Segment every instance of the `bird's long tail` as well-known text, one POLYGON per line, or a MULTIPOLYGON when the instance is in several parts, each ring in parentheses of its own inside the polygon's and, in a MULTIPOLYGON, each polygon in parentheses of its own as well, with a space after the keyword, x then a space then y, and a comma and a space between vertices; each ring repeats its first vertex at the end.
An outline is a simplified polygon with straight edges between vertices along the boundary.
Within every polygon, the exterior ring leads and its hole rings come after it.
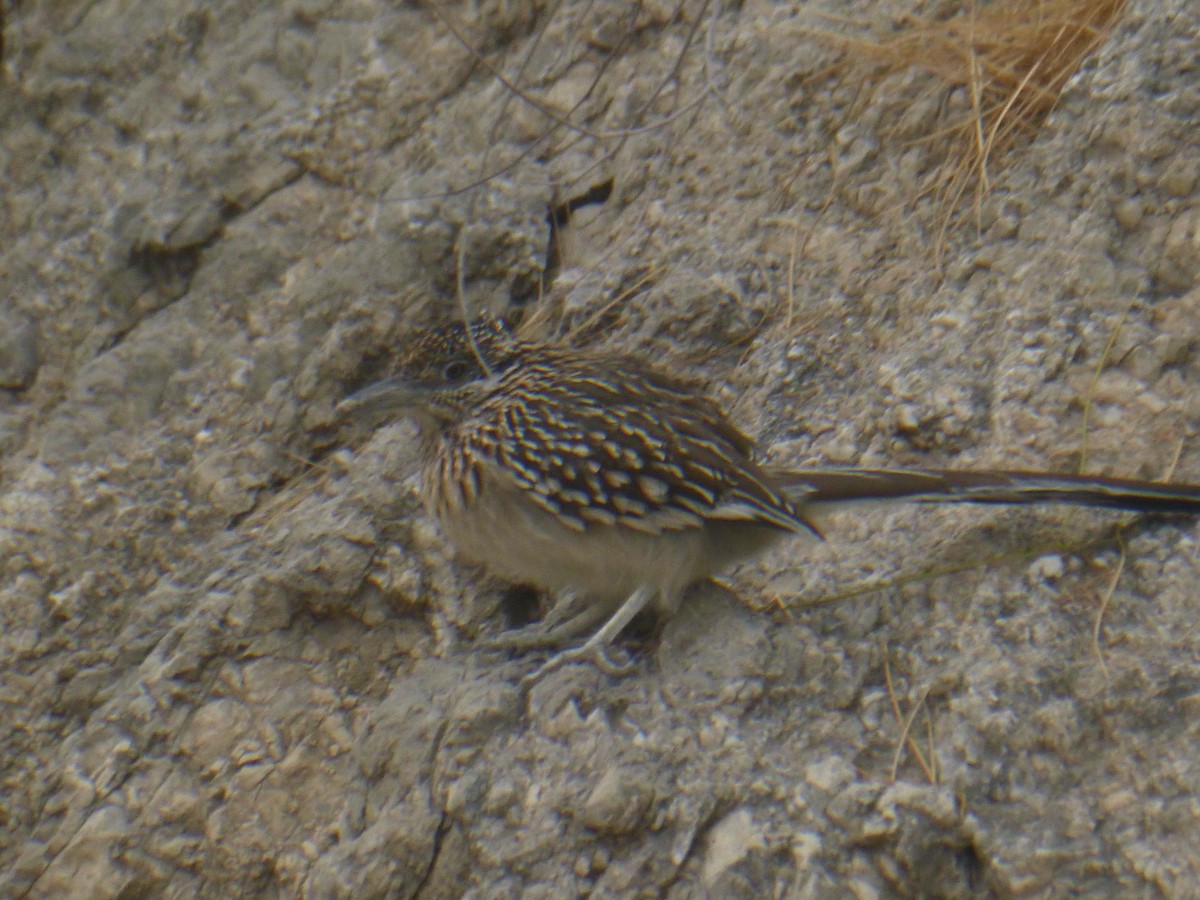
POLYGON ((907 469, 835 468, 831 469, 791 470, 775 473, 791 500, 802 508, 811 505, 823 506, 864 501, 906 500, 918 502, 1006 504, 1058 503, 1161 513, 1200 513, 1200 484, 1173 484, 1118 478, 1023 471, 990 470, 970 471, 907 469))

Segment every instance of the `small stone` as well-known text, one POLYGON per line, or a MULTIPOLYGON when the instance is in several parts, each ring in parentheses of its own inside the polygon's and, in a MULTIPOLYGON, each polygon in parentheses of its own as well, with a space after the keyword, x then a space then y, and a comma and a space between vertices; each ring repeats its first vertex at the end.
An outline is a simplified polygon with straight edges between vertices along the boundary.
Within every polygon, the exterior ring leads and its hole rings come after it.
POLYGON ((821 834, 811 831, 793 834, 791 848, 793 863, 797 870, 803 871, 807 869, 812 861, 820 851, 822 844, 821 834))
POLYGON ((483 801, 487 788, 484 775, 477 772, 470 772, 451 783, 446 793, 445 806, 446 811, 453 816, 462 817, 468 815, 470 811, 478 809, 483 801))
POLYGON ((492 815, 500 815, 505 814, 519 805, 521 798, 521 793, 516 784, 510 780, 505 778, 492 784, 484 797, 481 808, 486 813, 492 815))
POLYGON ((646 772, 639 767, 625 766, 614 766, 603 775, 577 814, 579 821, 587 827, 599 832, 610 834, 629 834, 643 828, 655 799, 655 790, 646 772))
POLYGON ((1160 180, 1160 187, 1167 194, 1175 197, 1182 198, 1190 196, 1195 188, 1200 170, 1200 161, 1189 159, 1178 159, 1168 166, 1160 180))
POLYGON ((707 841, 707 849, 701 870, 701 880, 706 885, 713 885, 720 875, 741 861, 749 852, 766 846, 765 837, 760 827, 756 826, 749 810, 741 808, 728 814, 712 828, 707 841))
POLYGON ((988 229, 991 235, 998 239, 1007 239, 1015 237, 1020 229, 1021 218, 1013 209, 1006 207, 997 211, 993 221, 988 229))
POLYGON ((1168 291, 1181 293, 1191 288, 1200 273, 1200 210, 1186 210, 1173 221, 1163 243, 1162 253, 1155 271, 1156 280, 1160 286, 1168 291))
POLYGON ((39 361, 36 330, 32 323, 22 317, 11 315, 0 315, 0 388, 10 390, 25 390, 33 384, 39 367, 39 361))
POLYGON ((919 431, 921 423, 918 410, 912 404, 905 404, 898 407, 896 411, 896 426, 899 431, 906 434, 911 434, 919 431))
POLYGON ((854 779, 855 775, 854 769, 842 757, 832 756, 806 767, 804 775, 806 783, 818 789, 825 791, 833 791, 854 779))
POLYGON ((482 742, 499 729, 514 722, 520 711, 520 693, 513 685, 482 682, 463 691, 452 709, 451 716, 454 726, 456 739, 466 741, 474 740, 482 742))
POLYGON ((1048 554, 1037 559, 1029 566, 1029 575, 1035 579, 1050 582, 1060 579, 1065 574, 1065 564, 1063 558, 1056 554, 1048 554))
POLYGON ((1127 231, 1133 231, 1140 225, 1144 217, 1145 210, 1144 203, 1137 197, 1122 199, 1113 205, 1113 216, 1120 226, 1127 231))

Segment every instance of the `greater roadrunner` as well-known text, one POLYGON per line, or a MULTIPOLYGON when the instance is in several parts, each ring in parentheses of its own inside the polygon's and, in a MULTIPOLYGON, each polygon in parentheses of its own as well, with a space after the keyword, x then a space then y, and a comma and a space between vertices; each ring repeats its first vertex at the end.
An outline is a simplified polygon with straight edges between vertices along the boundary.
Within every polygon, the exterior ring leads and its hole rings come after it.
POLYGON ((1200 513, 1200 486, 1037 472, 870 469, 771 470, 754 461, 754 442, 734 426, 717 405, 677 379, 638 360, 530 343, 514 338, 499 320, 485 319, 467 327, 455 323, 420 335, 395 376, 352 395, 339 410, 357 420, 404 413, 416 420, 421 436, 422 498, 460 554, 504 578, 548 590, 560 598, 541 628, 500 643, 509 646, 562 645, 604 622, 586 642, 551 659, 538 673, 572 659, 590 658, 607 671, 615 668, 605 655, 606 645, 644 608, 673 613, 688 586, 761 551, 789 533, 821 534, 806 515, 817 505, 865 500, 900 499, 930 502, 1015 503, 1058 502, 1152 512, 1200 513))

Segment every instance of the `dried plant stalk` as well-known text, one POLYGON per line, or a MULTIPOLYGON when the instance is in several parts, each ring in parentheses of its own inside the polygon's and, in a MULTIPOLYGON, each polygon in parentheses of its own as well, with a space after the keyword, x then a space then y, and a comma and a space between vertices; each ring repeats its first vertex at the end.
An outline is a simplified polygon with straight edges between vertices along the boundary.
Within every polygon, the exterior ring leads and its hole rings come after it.
POLYGON ((943 159, 927 179, 922 194, 933 193, 941 199, 942 232, 961 209, 961 200, 973 184, 976 211, 989 190, 989 168, 1020 140, 1029 138, 1056 104, 1064 86, 1078 70, 1083 61, 1105 41, 1127 5, 1127 0, 999 0, 985 5, 968 4, 961 12, 939 19, 914 17, 903 23, 897 33, 881 39, 864 39, 823 31, 818 35, 847 51, 834 69, 867 71, 867 83, 880 87, 888 77, 916 68, 936 78, 939 91, 948 87, 965 91, 970 113, 946 120, 931 133, 916 139, 923 143, 941 142, 943 159))

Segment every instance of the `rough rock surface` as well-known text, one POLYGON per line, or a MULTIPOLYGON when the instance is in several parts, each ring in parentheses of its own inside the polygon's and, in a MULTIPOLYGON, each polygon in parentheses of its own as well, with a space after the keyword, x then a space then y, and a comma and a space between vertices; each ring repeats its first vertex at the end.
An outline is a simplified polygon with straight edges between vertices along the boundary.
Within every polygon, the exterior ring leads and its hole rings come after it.
POLYGON ((535 662, 473 650, 515 608, 504 588, 457 564, 412 498, 412 435, 400 425, 344 447, 331 410, 348 389, 386 367, 413 322, 455 314, 457 272, 475 308, 525 304, 548 334, 652 354, 699 378, 780 461, 1048 467, 1158 476, 1200 480, 1200 150, 1200 4, 1140 0, 1075 79, 1046 125, 1010 158, 978 220, 955 227, 936 268, 937 205, 916 190, 933 159, 897 135, 895 117, 937 108, 919 76, 864 97, 790 3, 463 3, 30 0, 6 13, 0 119, 0 274, 0 896, 352 897, 1194 895, 1200 880, 1200 527, 1078 511, 878 510, 838 516, 825 546, 799 541, 694 593, 681 615, 641 644, 637 673, 622 680, 569 666, 524 693, 515 684, 535 662), (573 224, 557 280, 539 297, 548 204, 611 176, 614 197, 573 224))

